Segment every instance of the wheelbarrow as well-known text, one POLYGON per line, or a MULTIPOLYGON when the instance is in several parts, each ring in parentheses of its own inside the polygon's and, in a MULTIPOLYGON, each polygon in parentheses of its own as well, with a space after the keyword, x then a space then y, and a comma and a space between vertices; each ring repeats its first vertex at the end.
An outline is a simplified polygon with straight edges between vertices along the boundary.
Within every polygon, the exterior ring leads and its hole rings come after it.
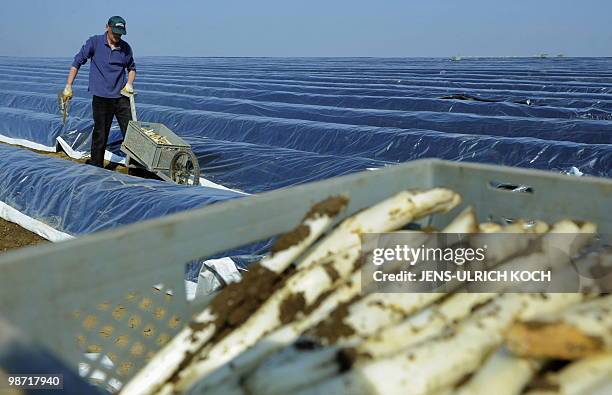
POLYGON ((192 150, 190 145, 161 123, 141 122, 137 120, 134 93, 128 93, 122 90, 121 94, 129 98, 132 118, 129 122, 125 137, 120 149, 126 156, 126 165, 128 169, 143 168, 164 180, 174 182, 178 184, 199 185, 200 179, 200 169, 198 161, 192 150))

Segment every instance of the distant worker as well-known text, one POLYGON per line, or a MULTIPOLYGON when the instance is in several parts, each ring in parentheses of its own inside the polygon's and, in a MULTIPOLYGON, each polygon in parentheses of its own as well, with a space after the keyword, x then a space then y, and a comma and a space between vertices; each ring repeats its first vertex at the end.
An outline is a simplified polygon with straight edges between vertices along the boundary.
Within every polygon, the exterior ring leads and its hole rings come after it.
POLYGON ((104 154, 113 118, 116 117, 124 138, 131 115, 129 98, 122 95, 121 91, 130 94, 134 94, 133 85, 136 75, 136 69, 132 50, 129 44, 120 38, 126 34, 126 22, 121 16, 113 16, 108 20, 105 34, 91 36, 75 56, 68 75, 66 85, 62 93, 64 99, 69 100, 73 97, 72 85, 80 67, 91 59, 88 90, 93 95, 92 108, 94 123, 91 148, 91 158, 86 163, 100 167, 104 167, 104 154))

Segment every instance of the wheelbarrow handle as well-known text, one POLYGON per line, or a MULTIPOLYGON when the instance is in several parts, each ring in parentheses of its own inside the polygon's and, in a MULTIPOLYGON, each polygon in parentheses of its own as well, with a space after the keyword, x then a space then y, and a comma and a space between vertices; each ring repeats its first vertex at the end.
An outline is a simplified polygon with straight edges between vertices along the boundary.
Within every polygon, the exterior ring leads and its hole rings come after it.
POLYGON ((134 96, 132 93, 129 97, 132 120, 134 121, 137 121, 136 108, 134 96))
POLYGON ((136 93, 135 92, 131 93, 130 93, 124 90, 122 90, 120 94, 129 98, 131 114, 132 118, 133 121, 137 121, 136 108, 135 101, 134 97, 136 93))

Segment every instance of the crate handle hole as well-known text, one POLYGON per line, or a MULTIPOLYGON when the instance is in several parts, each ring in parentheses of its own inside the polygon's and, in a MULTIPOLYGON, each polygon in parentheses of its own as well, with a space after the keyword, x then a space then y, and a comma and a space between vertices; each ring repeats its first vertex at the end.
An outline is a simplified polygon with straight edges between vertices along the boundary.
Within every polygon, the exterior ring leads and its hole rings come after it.
POLYGON ((518 193, 534 194, 535 192, 534 188, 531 186, 523 184, 519 184, 502 182, 494 180, 489 181, 489 187, 490 187, 496 190, 503 191, 518 193))

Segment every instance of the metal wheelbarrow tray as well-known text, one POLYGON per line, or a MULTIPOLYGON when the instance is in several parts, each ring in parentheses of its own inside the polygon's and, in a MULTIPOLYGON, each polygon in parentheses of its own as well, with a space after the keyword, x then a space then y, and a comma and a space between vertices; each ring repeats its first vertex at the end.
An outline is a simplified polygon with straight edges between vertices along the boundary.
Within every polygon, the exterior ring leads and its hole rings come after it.
POLYGON ((197 159, 190 148, 192 147, 163 124, 137 121, 130 121, 128 127, 124 141, 120 150, 127 155, 126 165, 130 166, 130 159, 134 160, 151 172, 155 173, 163 179, 181 184, 189 184, 198 185, 200 170, 197 159))
MULTIPOLYGON (((575 177, 548 172, 479 164, 450 162, 432 159, 416 161, 373 171, 368 171, 233 200, 83 237, 71 241, 14 251, 0 257, 0 313, 32 340, 45 346, 75 369, 80 363, 87 365, 86 377, 97 371, 103 373, 102 385, 128 381, 165 343, 190 321, 191 314, 202 306, 189 306, 184 297, 184 263, 215 254, 288 231, 293 228, 314 203, 332 195, 345 194, 351 198, 344 217, 404 189, 443 186, 461 193, 463 205, 473 205, 480 220, 512 218, 539 219, 550 223, 565 218, 595 221, 602 233, 612 233, 612 180, 592 177, 575 177)), ((433 216, 432 225, 442 228, 462 207, 447 214, 433 216)), ((151 144, 149 158, 162 157, 151 144)))

